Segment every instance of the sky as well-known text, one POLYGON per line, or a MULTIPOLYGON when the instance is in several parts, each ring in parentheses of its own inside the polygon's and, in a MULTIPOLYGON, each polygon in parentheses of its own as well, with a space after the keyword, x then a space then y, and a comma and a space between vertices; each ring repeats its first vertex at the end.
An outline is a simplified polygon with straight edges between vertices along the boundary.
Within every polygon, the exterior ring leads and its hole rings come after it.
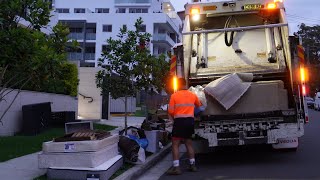
MULTIPOLYGON (((288 20, 290 28, 290 34, 299 30, 297 26, 302 23, 304 23, 310 26, 319 25, 320 25, 320 0, 284 0, 288 20)), ((172 3, 176 11, 183 11, 184 9, 184 4, 185 4, 192 1, 190 0, 171 0, 172 3)), ((210 0, 213 1, 219 1, 217 0, 210 0)), ((206 0, 201 1, 206 2, 206 0)))

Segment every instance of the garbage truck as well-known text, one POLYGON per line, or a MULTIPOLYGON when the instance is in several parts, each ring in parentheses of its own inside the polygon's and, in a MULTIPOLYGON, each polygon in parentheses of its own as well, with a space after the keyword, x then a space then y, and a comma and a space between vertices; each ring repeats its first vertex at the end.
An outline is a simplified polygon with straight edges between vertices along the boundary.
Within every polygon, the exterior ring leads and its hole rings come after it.
POLYGON ((184 23, 182 33, 182 43, 177 44, 174 48, 174 57, 177 63, 175 67, 176 76, 185 78, 189 87, 200 87, 204 91, 206 107, 200 116, 200 120, 195 132, 197 136, 207 140, 208 147, 245 145, 252 144, 270 144, 277 148, 298 148, 298 139, 304 135, 304 126, 308 119, 307 107, 304 98, 306 93, 304 85, 305 72, 303 64, 299 64, 296 48, 289 39, 289 29, 283 0, 241 0, 214 2, 202 2, 198 0, 194 0, 185 5, 184 23), (209 90, 205 89, 212 85, 225 85, 225 87, 213 89, 211 95, 209 90), (236 100, 228 105, 221 103, 227 96, 236 100), (236 79, 229 88, 228 82, 223 82, 231 77, 236 79), (224 97, 217 98, 213 93, 222 91, 224 97))

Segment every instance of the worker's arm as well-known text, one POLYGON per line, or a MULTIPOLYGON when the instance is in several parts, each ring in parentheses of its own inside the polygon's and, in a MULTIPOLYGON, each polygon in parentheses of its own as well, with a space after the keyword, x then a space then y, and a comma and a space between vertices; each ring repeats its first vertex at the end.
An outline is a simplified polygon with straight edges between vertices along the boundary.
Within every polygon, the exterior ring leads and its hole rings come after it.
POLYGON ((202 104, 197 96, 195 94, 195 106, 197 107, 201 107, 202 105, 202 104))
POLYGON ((195 114, 195 119, 196 121, 200 121, 200 120, 199 116, 202 111, 201 108, 202 104, 198 97, 196 95, 195 97, 195 111, 194 116, 195 114))

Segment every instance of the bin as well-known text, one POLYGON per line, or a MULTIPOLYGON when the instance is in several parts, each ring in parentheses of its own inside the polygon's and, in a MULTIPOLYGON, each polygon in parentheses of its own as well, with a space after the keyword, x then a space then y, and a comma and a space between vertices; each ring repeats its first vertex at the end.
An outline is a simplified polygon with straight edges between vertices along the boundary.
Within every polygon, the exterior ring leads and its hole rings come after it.
POLYGON ((160 131, 158 130, 153 130, 151 131, 145 131, 145 134, 148 141, 148 145, 146 149, 147 152, 150 152, 155 153, 159 151, 159 136, 160 131))
POLYGON ((52 119, 51 120, 50 125, 54 127, 64 127, 65 125, 65 123, 72 122, 76 122, 75 113, 75 111, 63 111, 59 112, 52 112, 51 115, 52 119))
POLYGON ((22 134, 25 135, 36 135, 42 132, 49 127, 49 123, 51 120, 51 102, 47 102, 43 103, 26 105, 22 106, 23 121, 22 124, 22 134))

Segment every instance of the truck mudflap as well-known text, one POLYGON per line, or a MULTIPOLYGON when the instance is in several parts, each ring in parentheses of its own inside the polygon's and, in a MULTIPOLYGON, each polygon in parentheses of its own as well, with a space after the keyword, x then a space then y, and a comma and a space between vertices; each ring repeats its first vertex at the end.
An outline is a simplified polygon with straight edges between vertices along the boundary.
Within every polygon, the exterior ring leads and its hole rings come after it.
POLYGON ((281 139, 294 138, 298 138, 304 135, 303 118, 297 123, 286 123, 278 124, 276 128, 265 130, 257 130, 247 131, 245 130, 233 132, 215 132, 209 131, 204 128, 196 129, 195 134, 203 138, 208 140, 209 147, 222 146, 240 145, 253 144, 277 144, 281 139))

